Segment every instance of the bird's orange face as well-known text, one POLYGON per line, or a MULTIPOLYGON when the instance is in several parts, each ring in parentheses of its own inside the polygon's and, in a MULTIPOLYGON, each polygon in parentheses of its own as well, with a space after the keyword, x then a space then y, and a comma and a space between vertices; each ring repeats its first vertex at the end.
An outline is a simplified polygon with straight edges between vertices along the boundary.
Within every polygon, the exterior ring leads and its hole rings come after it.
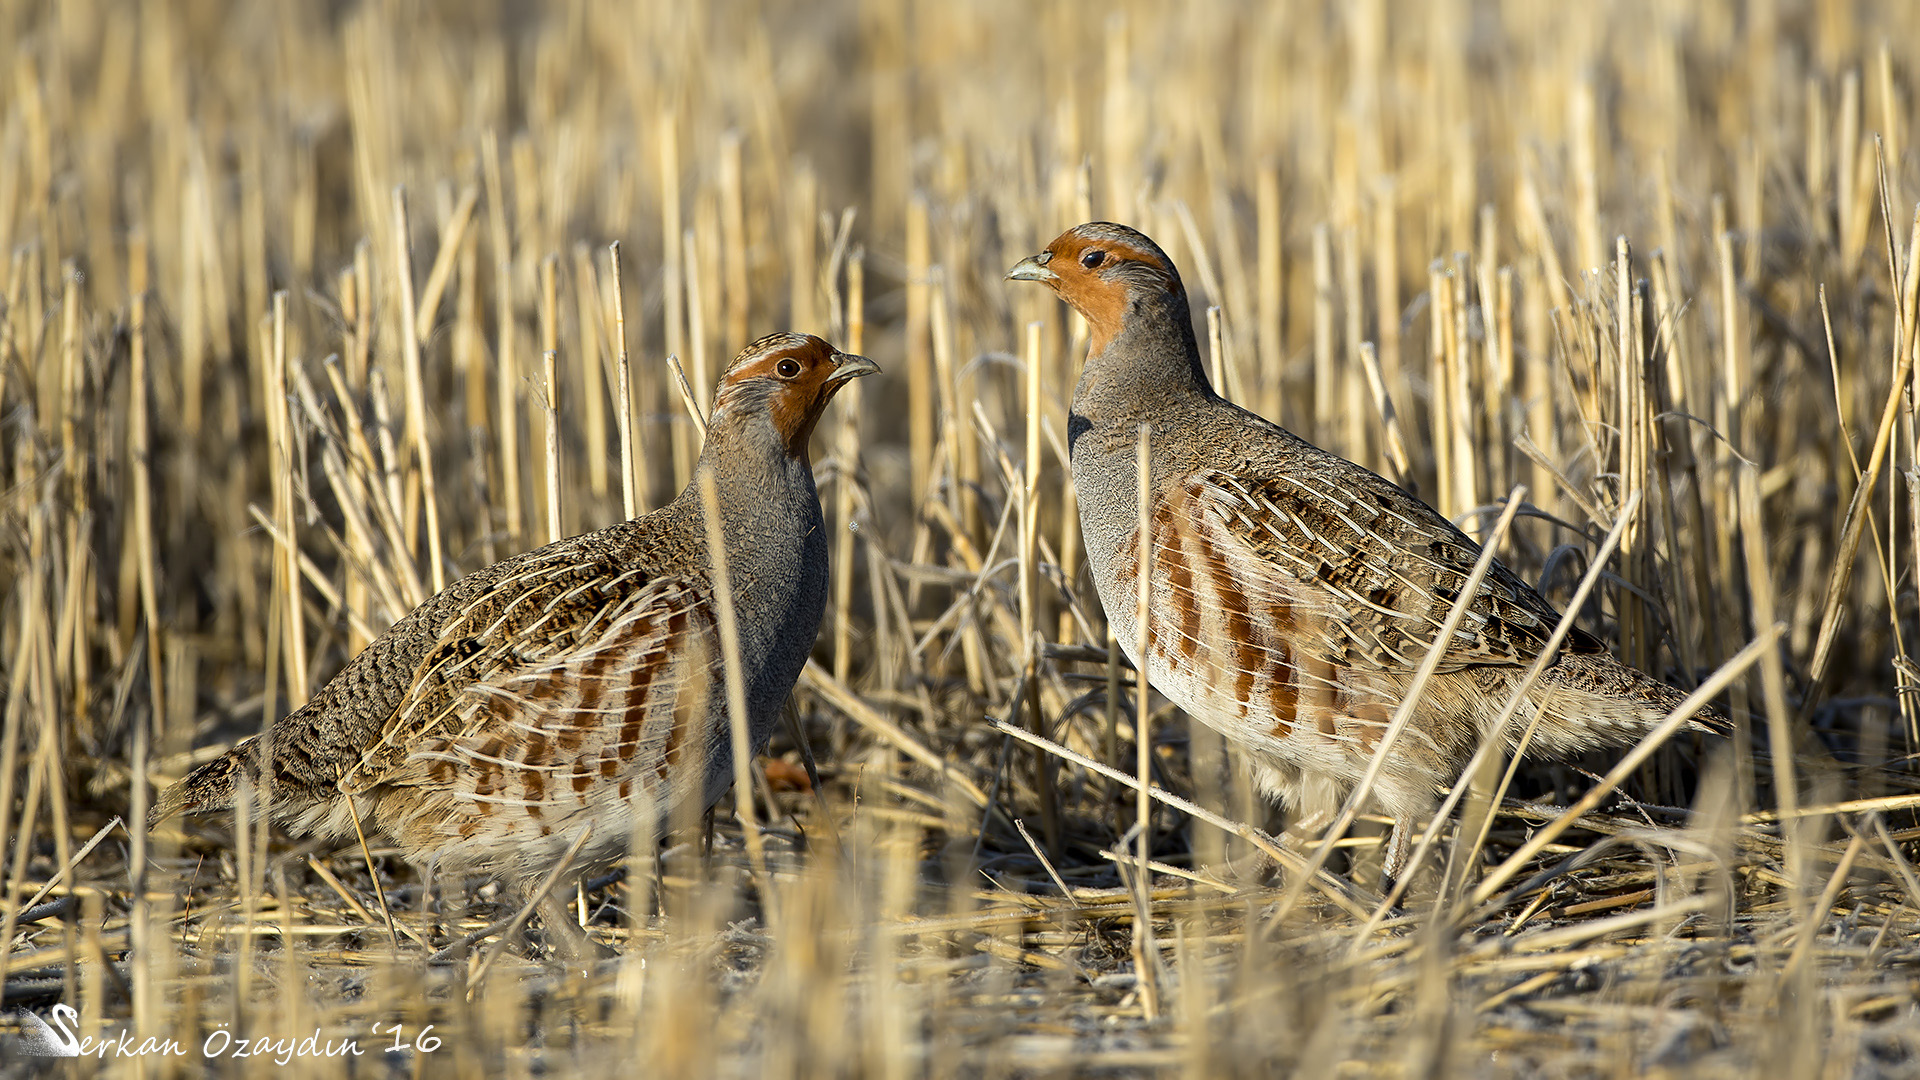
POLYGON ((812 335, 784 332, 767 335, 747 345, 722 376, 714 411, 753 407, 763 403, 790 456, 805 460, 808 440, 826 407, 840 387, 853 378, 877 372, 879 368, 868 358, 838 352, 827 341, 812 335))
POLYGON ((1179 275, 1168 257, 1150 238, 1126 226, 1105 222, 1089 222, 1063 232, 1044 251, 1017 264, 1007 275, 1009 279, 1041 281, 1088 320, 1091 333, 1090 354, 1097 356, 1120 329, 1132 297, 1157 293, 1184 294, 1179 275))

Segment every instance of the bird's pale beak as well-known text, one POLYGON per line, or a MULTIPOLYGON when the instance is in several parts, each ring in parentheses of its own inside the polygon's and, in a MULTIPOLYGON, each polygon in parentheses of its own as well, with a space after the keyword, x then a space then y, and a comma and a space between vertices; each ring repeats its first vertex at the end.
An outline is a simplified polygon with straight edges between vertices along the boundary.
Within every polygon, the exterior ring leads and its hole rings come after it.
POLYGON ((835 368, 826 380, 831 384, 839 384, 858 377, 877 373, 881 370, 874 362, 863 356, 849 354, 837 353, 834 357, 835 368))
POLYGON ((1049 251, 1044 251, 1038 254, 1022 260, 1009 270, 1006 275, 1007 280, 1019 280, 1045 282, 1052 282, 1058 280, 1058 275, 1047 267, 1047 263, 1051 261, 1053 253, 1049 251))

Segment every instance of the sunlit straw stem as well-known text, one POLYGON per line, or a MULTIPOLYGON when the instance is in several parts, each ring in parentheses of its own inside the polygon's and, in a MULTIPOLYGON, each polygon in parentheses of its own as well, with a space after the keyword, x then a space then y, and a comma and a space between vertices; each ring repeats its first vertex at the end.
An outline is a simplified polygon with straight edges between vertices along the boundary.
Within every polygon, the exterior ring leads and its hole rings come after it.
POLYGON ((545 386, 543 409, 546 422, 546 453, 545 458, 547 497, 546 501, 548 542, 555 542, 562 538, 560 478, 560 453, 558 423, 558 391, 556 367, 556 352, 547 349, 543 354, 543 367, 545 386))
MULTIPOLYGON (((427 554, 433 591, 438 594, 446 585, 436 490, 425 407, 421 351, 413 284, 405 189, 397 186, 392 193, 396 235, 396 270, 401 296, 401 328, 409 429, 414 441, 427 529, 427 554)), ((305 684, 303 680, 299 685, 303 695, 305 684)), ((299 675, 304 679, 304 665, 299 675)))
POLYGON ((414 323, 414 335, 422 341, 430 337, 441 298, 454 270, 459 252, 478 200, 479 189, 469 183, 463 190, 460 199, 442 232, 440 245, 426 282, 420 292, 414 323))
POLYGON ((623 514, 628 520, 638 516, 638 480, 634 455, 631 368, 625 325, 625 313, 620 250, 620 243, 616 241, 609 246, 609 268, 614 318, 614 344, 617 387, 616 418, 620 446, 623 504, 623 514))
POLYGON ((495 355, 497 434, 497 453, 501 474, 500 502, 505 512, 506 531, 518 542, 524 543, 519 456, 519 423, 514 345, 515 331, 512 297, 512 255, 497 135, 491 128, 483 136, 482 162, 489 206, 489 221, 494 264, 496 330, 495 355))
POLYGON ((603 450, 607 442, 605 368, 601 352, 604 311, 590 249, 583 243, 574 247, 574 278, 577 318, 576 364, 581 377, 581 403, 576 411, 584 420, 575 422, 581 427, 589 452, 582 456, 588 478, 588 491, 595 502, 604 497, 609 484, 608 457, 603 450))
MULTIPOLYGON (((837 452, 839 474, 835 482, 835 547, 832 560, 834 606, 833 671, 835 680, 843 682, 850 673, 852 657, 851 614, 853 583, 855 485, 858 479, 862 390, 859 380, 853 380, 842 389, 840 436, 837 452)), ((856 355, 862 354, 865 332, 864 274, 865 250, 857 246, 849 253, 846 269, 846 351, 856 355)))

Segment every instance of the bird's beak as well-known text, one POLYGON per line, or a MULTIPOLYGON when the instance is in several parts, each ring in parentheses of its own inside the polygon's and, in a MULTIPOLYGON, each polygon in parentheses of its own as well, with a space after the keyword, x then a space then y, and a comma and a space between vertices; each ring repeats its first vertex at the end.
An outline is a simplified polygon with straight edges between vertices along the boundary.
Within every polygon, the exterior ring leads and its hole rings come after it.
POLYGON ((1052 252, 1044 251, 1038 254, 1022 260, 1007 272, 1006 279, 1044 282, 1050 283, 1058 280, 1058 275, 1047 267, 1053 256, 1052 252))
POLYGON ((837 385, 858 377, 877 373, 881 370, 874 362, 863 356, 849 354, 837 353, 834 358, 835 367, 826 381, 831 385, 837 385))

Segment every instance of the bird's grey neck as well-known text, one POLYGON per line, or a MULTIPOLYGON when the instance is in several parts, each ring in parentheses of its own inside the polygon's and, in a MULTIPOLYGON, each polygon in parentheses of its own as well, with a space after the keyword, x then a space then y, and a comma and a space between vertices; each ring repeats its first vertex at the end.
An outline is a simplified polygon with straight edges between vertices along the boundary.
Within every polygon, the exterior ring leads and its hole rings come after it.
POLYGON ((736 415, 717 411, 696 467, 696 483, 690 484, 684 496, 697 502, 700 498, 698 475, 712 471, 724 522, 753 520, 772 506, 784 506, 796 499, 818 504, 810 462, 790 456, 765 412, 736 415))
POLYGON ((1070 438, 1076 428, 1132 423, 1164 416, 1171 408, 1217 398, 1202 368, 1188 306, 1182 296, 1168 296, 1133 300, 1123 327, 1098 354, 1089 357, 1075 391, 1071 410, 1080 423, 1070 423, 1070 438))
POLYGON ((704 516, 699 475, 712 473, 729 575, 741 632, 742 655, 765 656, 783 636, 802 641, 791 671, 773 679, 772 688, 748 686, 755 715, 773 715, 795 676, 817 629, 825 601, 827 553, 824 524, 810 463, 785 453, 786 444, 763 409, 730 416, 717 412, 692 483, 681 498, 691 504, 682 510, 700 521, 704 516))

